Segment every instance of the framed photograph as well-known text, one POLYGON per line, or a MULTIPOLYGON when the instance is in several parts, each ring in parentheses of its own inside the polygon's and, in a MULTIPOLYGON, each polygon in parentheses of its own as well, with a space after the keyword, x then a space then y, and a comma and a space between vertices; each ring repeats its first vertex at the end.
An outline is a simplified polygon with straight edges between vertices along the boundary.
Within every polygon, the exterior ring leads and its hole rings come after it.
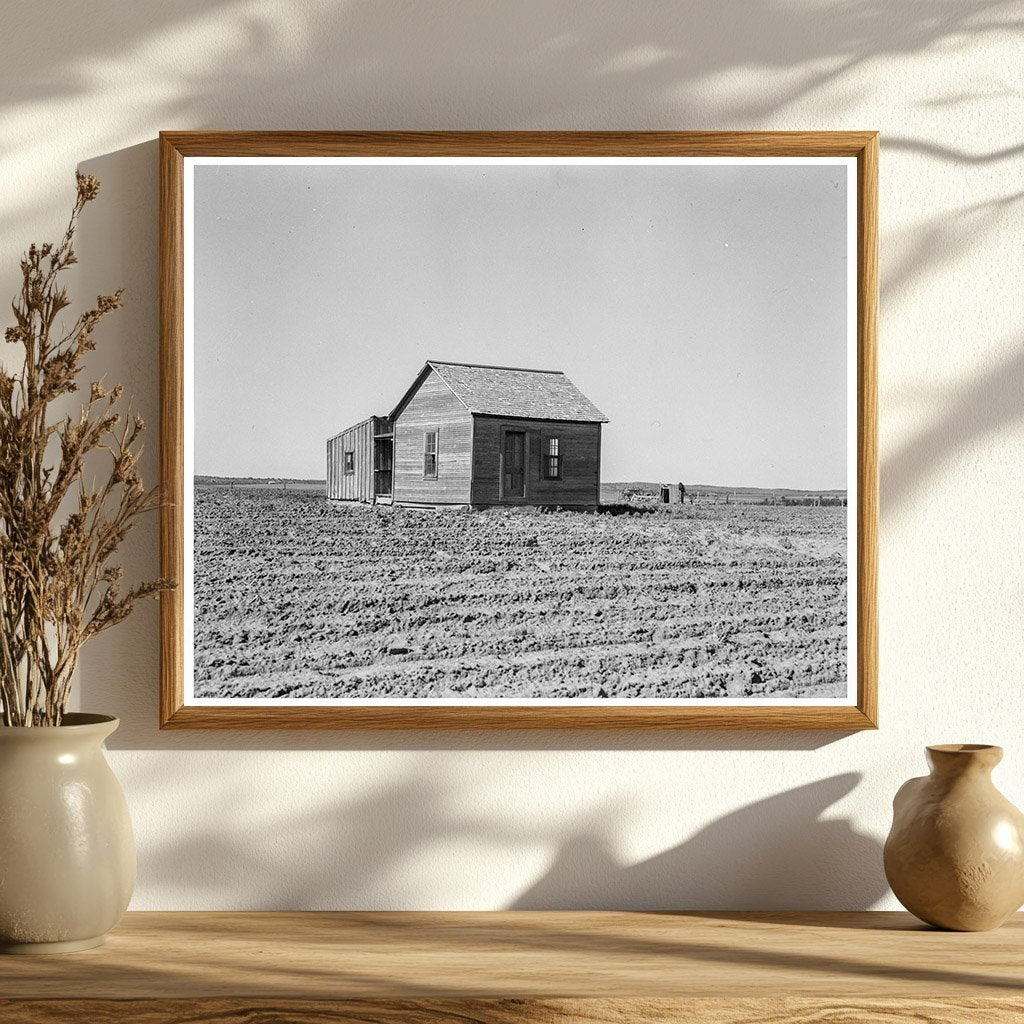
POLYGON ((876 132, 746 133, 331 133, 165 132, 161 137, 163 573, 179 585, 162 596, 162 727, 495 728, 786 728, 851 730, 876 727, 876 132))

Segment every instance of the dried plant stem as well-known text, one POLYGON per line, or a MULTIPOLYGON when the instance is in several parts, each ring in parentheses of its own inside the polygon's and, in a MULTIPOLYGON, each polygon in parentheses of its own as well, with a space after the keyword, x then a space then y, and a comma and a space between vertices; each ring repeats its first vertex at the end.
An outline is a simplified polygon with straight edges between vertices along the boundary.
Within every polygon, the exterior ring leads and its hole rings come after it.
POLYGON ((68 331, 58 327, 58 315, 71 303, 58 275, 76 262, 73 243, 79 215, 100 189, 95 177, 78 174, 76 203, 60 244, 32 245, 21 262, 22 286, 11 306, 16 323, 5 331, 6 342, 23 347, 22 371, 15 376, 0 369, 0 700, 4 725, 58 725, 67 708, 79 650, 89 639, 128 616, 136 601, 168 587, 167 581, 154 579, 121 592, 122 569, 110 562, 139 515, 158 506, 158 491, 145 489, 137 471, 144 421, 129 408, 123 417, 115 408, 124 393, 120 385, 107 392, 101 381, 93 381, 80 414, 50 422, 48 415, 55 400, 78 391, 83 358, 95 348, 92 333, 101 319, 120 306, 122 291, 98 297, 96 307, 82 313, 68 331), (83 481, 84 462, 94 452, 110 458, 109 475, 100 487, 87 487, 83 481))

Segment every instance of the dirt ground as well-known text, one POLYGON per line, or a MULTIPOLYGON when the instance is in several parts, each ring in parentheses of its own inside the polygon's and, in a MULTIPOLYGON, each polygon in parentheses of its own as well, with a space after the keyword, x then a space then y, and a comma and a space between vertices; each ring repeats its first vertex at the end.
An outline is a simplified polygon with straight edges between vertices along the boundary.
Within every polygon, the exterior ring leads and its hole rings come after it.
POLYGON ((434 511, 332 504, 315 491, 195 487, 195 687, 197 696, 392 697, 832 697, 846 694, 846 508, 745 505, 661 506, 652 511, 613 515, 541 510, 434 511))

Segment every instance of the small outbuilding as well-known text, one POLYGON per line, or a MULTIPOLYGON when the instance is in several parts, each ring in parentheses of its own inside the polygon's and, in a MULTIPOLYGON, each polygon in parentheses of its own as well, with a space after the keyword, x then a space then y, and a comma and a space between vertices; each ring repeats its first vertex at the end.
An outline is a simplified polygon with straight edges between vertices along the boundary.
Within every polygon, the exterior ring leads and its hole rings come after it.
POLYGON ((595 509, 600 501, 601 427, 608 420, 562 372, 434 361, 428 361, 390 414, 370 417, 327 440, 327 495, 330 499, 421 506, 552 505, 595 509))

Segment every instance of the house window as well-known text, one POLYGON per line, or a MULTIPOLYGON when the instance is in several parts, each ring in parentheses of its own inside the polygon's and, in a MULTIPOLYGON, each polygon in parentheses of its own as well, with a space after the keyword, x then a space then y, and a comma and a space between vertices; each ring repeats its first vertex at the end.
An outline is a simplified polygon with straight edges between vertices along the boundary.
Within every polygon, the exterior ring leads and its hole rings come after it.
POLYGON ((544 479, 556 480, 561 479, 561 466, 560 439, 556 437, 551 437, 546 440, 546 449, 544 455, 544 479))
POLYGON ((344 451, 344 475, 351 475, 355 473, 354 456, 354 451, 344 451))
POLYGON ((437 457, 438 449, 438 430, 429 431, 424 434, 424 479, 437 479, 438 475, 437 457))

